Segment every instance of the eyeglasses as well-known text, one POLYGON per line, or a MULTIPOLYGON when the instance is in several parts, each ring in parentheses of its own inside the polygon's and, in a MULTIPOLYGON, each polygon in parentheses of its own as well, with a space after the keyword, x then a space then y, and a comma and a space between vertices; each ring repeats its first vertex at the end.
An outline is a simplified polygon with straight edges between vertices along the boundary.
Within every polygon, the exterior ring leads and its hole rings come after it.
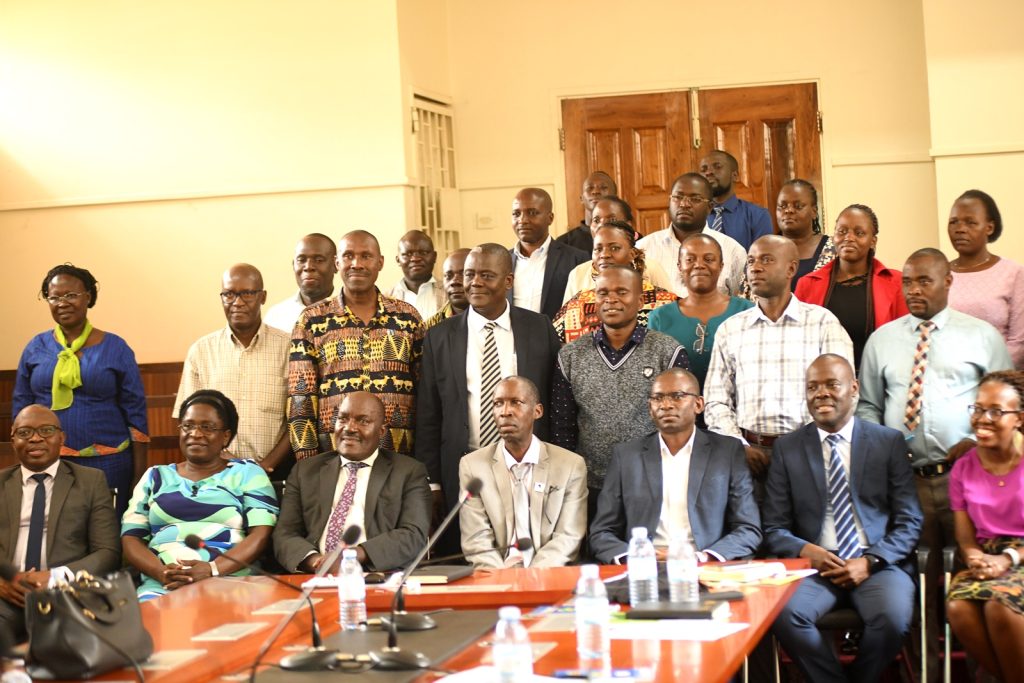
POLYGON ((229 304, 234 302, 239 298, 248 303, 253 301, 263 290, 244 290, 236 292, 227 290, 220 293, 220 297, 224 303, 229 304))
POLYGON ((46 296, 45 299, 50 305, 55 306, 59 305, 62 301, 72 305, 81 297, 85 296, 86 292, 69 292, 59 296, 46 296))
POLYGON ((37 434, 42 438, 46 439, 63 430, 55 425, 43 425, 38 427, 21 427, 12 431, 13 435, 19 439, 24 440, 30 439, 33 435, 37 434))
POLYGON ((707 328, 704 323, 698 322, 696 329, 696 333, 697 337, 693 344, 693 351, 699 355, 702 355, 704 351, 707 332, 707 328))
POLYGON ((677 404, 681 403, 688 397, 700 398, 700 395, 695 393, 681 391, 662 394, 651 394, 648 399, 651 403, 658 404, 666 403, 677 404))
POLYGON ((228 430, 211 423, 204 423, 198 424, 196 423, 186 422, 179 425, 178 428, 183 434, 189 434, 197 430, 204 435, 211 435, 220 432, 226 431, 228 430))
POLYGON ((675 202, 691 206, 700 206, 698 205, 711 201, 707 198, 699 195, 691 195, 673 194, 669 196, 675 202))
POLYGON ((1024 412, 1021 410, 1006 410, 995 408, 985 408, 976 404, 967 406, 967 411, 971 417, 976 418, 983 416, 990 421, 994 422, 1000 420, 1004 415, 1011 414, 1018 414, 1024 412))

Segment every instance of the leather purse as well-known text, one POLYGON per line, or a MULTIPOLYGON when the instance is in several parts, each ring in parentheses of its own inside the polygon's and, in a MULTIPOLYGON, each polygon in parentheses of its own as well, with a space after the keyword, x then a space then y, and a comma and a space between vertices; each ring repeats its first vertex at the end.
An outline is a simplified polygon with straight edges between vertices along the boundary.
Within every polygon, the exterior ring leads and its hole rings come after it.
POLYGON ((88 679, 117 668, 132 667, 139 673, 138 665, 153 653, 153 640, 143 625, 139 602, 131 577, 125 572, 117 572, 102 578, 95 578, 83 571, 78 573, 73 581, 62 583, 52 588, 32 592, 26 598, 26 628, 29 636, 28 672, 35 679, 88 679))

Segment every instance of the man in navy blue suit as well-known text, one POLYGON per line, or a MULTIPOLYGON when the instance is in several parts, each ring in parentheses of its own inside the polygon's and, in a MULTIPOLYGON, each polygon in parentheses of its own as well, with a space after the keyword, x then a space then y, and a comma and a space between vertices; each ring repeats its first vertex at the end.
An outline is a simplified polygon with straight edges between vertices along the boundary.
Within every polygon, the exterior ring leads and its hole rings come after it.
POLYGON ((763 523, 767 550, 781 557, 806 557, 819 574, 804 579, 773 625, 773 632, 811 682, 847 681, 830 639, 819 631, 815 623, 822 615, 839 608, 854 607, 866 624, 849 680, 874 682, 899 651, 913 614, 914 586, 909 559, 918 541, 922 519, 904 439, 898 431, 853 417, 859 387, 849 362, 840 356, 825 353, 814 361, 806 372, 806 400, 813 422, 778 439, 774 445, 763 510, 763 523))
POLYGON ((730 560, 752 555, 761 541, 758 511, 752 495, 752 482, 741 441, 696 428, 694 419, 704 406, 696 377, 687 370, 673 368, 659 374, 651 386, 648 402, 649 410, 657 431, 646 436, 614 446, 590 533, 591 551, 601 563, 624 562, 630 529, 636 526, 645 526, 654 543, 659 559, 665 559, 669 540, 680 533, 696 546, 702 560, 730 560))

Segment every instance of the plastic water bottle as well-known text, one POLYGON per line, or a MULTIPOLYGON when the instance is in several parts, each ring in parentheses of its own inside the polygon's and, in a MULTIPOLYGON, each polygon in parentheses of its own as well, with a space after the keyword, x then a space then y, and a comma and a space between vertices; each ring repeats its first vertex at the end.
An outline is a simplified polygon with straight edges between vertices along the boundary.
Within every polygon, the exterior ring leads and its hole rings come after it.
POLYGON ((339 620, 342 630, 356 630, 364 628, 367 622, 366 597, 366 587, 362 567, 357 559, 356 549, 345 549, 343 553, 338 576, 339 614, 339 620))
POLYGON ((584 565, 580 567, 581 575, 577 585, 574 601, 578 659, 582 668, 588 671, 603 671, 609 667, 610 642, 609 637, 609 603, 605 586, 600 578, 597 565, 584 565))
POLYGON ((527 632, 521 621, 521 613, 519 607, 507 606, 499 609, 499 620, 495 630, 495 635, 492 653, 493 663, 501 683, 510 683, 528 680, 533 674, 532 650, 527 632))
POLYGON ((628 573, 630 605, 634 607, 641 603, 658 601, 657 564, 655 550, 653 545, 648 538, 646 527, 634 527, 631 532, 631 539, 628 551, 628 573))
POLYGON ((698 579, 699 571, 697 554, 695 549, 683 535, 677 535, 672 538, 670 542, 667 566, 667 570, 671 602, 694 604, 699 602, 699 584, 698 579))

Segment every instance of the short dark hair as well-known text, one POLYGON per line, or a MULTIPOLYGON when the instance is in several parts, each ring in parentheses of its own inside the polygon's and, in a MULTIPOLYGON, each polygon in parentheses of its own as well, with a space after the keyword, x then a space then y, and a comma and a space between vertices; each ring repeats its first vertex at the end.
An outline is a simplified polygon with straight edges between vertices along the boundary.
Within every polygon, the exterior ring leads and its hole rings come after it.
POLYGON ((978 385, 992 382, 1005 384, 1013 389, 1017 395, 1018 399, 1018 406, 1024 408, 1024 372, 1018 371, 1003 370, 991 372, 983 376, 978 385))
POLYGON ((681 241, 677 256, 677 261, 678 261, 683 249, 689 241, 704 240, 709 241, 715 245, 721 261, 724 261, 724 256, 721 244, 711 234, 702 232, 690 233, 681 241))
POLYGON ((988 237, 988 243, 995 242, 1001 236, 1002 230, 1002 222, 1001 215, 994 199, 988 194, 983 191, 976 189, 971 189, 959 196, 956 201, 963 199, 975 199, 979 201, 984 205, 988 218, 993 224, 993 232, 988 237))
POLYGON ((707 178, 699 173, 693 172, 689 172, 681 175, 674 179, 670 189, 675 187, 675 185, 686 179, 691 179, 699 181, 704 187, 708 197, 713 197, 713 189, 707 178))
POLYGON ((535 403, 541 403, 539 391, 535 383, 525 376, 511 375, 500 379, 499 384, 506 382, 515 381, 521 383, 525 388, 527 393, 527 397, 535 403))
POLYGON ((47 298, 49 284, 52 279, 60 275, 64 275, 76 278, 82 283, 86 290, 90 295, 90 302, 87 308, 91 308, 96 304, 98 297, 98 282, 92 274, 86 269, 77 267, 70 263, 64 263, 50 269, 42 282, 41 289, 41 294, 43 298, 47 298))
POLYGON ((929 247, 925 247, 915 251, 907 258, 906 262, 908 262, 924 258, 932 259, 940 263, 945 266, 945 273, 949 274, 951 271, 948 258, 943 252, 935 248, 929 247))
POLYGON ((616 204, 621 210, 626 221, 630 223, 634 223, 634 218, 631 207, 627 201, 616 195, 606 195, 597 201, 607 201, 616 204))
POLYGON ((322 233, 311 233, 304 236, 303 239, 308 239, 312 238, 319 239, 326 241, 330 246, 331 253, 337 255, 337 246, 332 238, 322 233))
MULTIPOLYGON (((818 209, 819 201, 817 191, 815 187, 810 181, 800 178, 794 178, 784 182, 780 188, 780 192, 783 187, 789 186, 802 187, 807 189, 811 195, 814 207, 818 209)), ((812 229, 815 234, 820 234, 822 229, 819 217, 816 215, 812 221, 812 229)), ((820 208, 818 213, 820 214, 820 208)))
POLYGON ((239 422, 239 416, 236 408, 232 400, 218 390, 204 389, 193 393, 183 401, 179 409, 178 420, 182 421, 188 408, 196 404, 208 405, 214 408, 224 425, 231 433, 231 438, 228 443, 232 441, 237 434, 239 422))
POLYGON ((858 210, 868 215, 870 219, 876 235, 877 236, 879 232, 879 222, 876 214, 869 206, 855 203, 846 207, 840 212, 839 216, 848 211, 853 210, 858 210))
POLYGON ((474 247, 471 251, 477 250, 488 256, 498 256, 502 264, 506 269, 508 273, 514 273, 514 265, 511 254, 507 248, 497 243, 484 243, 474 247))
POLYGON ((710 152, 707 156, 711 156, 716 154, 724 157, 730 162, 731 166, 733 172, 737 172, 739 168, 738 160, 731 154, 723 150, 717 149, 710 152))

